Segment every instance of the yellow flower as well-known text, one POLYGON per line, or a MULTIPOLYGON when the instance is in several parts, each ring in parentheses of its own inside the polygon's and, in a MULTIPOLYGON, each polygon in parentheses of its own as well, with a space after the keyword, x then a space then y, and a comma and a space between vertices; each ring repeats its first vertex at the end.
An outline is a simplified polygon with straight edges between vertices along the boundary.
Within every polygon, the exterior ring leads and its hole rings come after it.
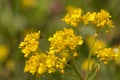
POLYGON ((47 56, 46 54, 42 53, 35 52, 34 55, 31 56, 29 60, 26 61, 26 66, 25 64, 24 72, 29 72, 33 74, 37 73, 40 74, 44 74, 42 73, 46 72, 46 65, 44 64, 47 56))
POLYGON ((9 54, 9 50, 7 46, 3 44, 0 44, 0 62, 2 62, 6 59, 8 54, 9 54))
POLYGON ((66 8, 67 12, 71 13, 77 8, 75 7, 74 7, 70 5, 68 7, 67 5, 67 10, 66 8))
POLYGON ((77 27, 81 21, 81 19, 82 15, 81 17, 82 10, 80 8, 70 7, 68 8, 68 12, 62 20, 66 22, 65 23, 69 24, 75 27, 77 27))
POLYGON ((67 58, 69 57, 63 56, 59 55, 61 56, 55 54, 55 51, 53 50, 51 50, 47 52, 48 54, 47 58, 46 59, 46 65, 48 69, 48 73, 52 73, 56 71, 57 70, 61 71, 59 72, 64 72, 64 68, 67 62, 67 58))
POLYGON ((55 62, 57 59, 58 58, 54 55, 48 55, 46 61, 45 62, 48 68, 53 68, 51 67, 55 66, 55 62))
POLYGON ((37 71, 39 75, 41 75, 45 73, 46 71, 47 73, 47 68, 45 64, 43 63, 39 63, 38 70, 39 71, 37 71))
POLYGON ((6 64, 6 68, 11 71, 14 71, 15 69, 15 61, 11 59, 9 59, 6 64))
POLYGON ((48 53, 38 52, 34 52, 34 53, 30 58, 30 59, 26 61, 26 66, 25 64, 24 72, 29 72, 33 74, 34 75, 35 74, 40 76, 41 75, 45 73, 52 73, 58 70, 62 71, 60 70, 64 71, 64 67, 67 61, 66 58, 62 58, 58 57, 53 54, 50 53, 50 55, 48 50, 48 53))
POLYGON ((59 52, 64 49, 69 48, 70 50, 74 50, 75 49, 77 45, 82 45, 83 41, 81 37, 80 36, 76 36, 74 33, 73 29, 68 29, 64 28, 64 30, 60 30, 56 32, 53 36, 54 37, 50 37, 48 40, 50 41, 50 50, 56 50, 54 51, 59 52))
POLYGON ((102 60, 105 65, 106 63, 107 65, 108 61, 116 59, 114 58, 117 57, 119 52, 118 48, 113 48, 115 49, 109 48, 105 48, 101 49, 100 47, 100 49, 96 51, 97 59, 98 57, 101 62, 102 60))
MULTIPOLYGON (((120 52, 117 57, 116 57, 114 61, 115 61, 115 63, 120 65, 120 52)), ((119 48, 119 50, 120 50, 120 49, 119 48)))
POLYGON ((24 39, 24 41, 20 43, 19 48, 21 48, 23 53, 26 54, 23 56, 28 57, 28 55, 32 52, 36 51, 38 49, 39 41, 38 41, 40 37, 40 31, 37 32, 39 33, 35 33, 27 34, 27 35, 24 39))
POLYGON ((92 12, 87 12, 82 18, 84 24, 87 25, 88 25, 89 22, 93 22, 95 20, 96 12, 90 13, 92 12))
POLYGON ((93 23, 96 24, 97 27, 103 27, 107 26, 113 28, 114 26, 111 20, 110 21, 111 16, 108 12, 102 9, 101 11, 96 14, 95 19, 93 23))
MULTIPOLYGON (((81 68, 83 71, 87 71, 88 67, 88 59, 85 59, 82 64, 81 67, 81 68)), ((94 60, 92 59, 90 59, 89 68, 90 70, 93 65, 94 63, 94 60)))

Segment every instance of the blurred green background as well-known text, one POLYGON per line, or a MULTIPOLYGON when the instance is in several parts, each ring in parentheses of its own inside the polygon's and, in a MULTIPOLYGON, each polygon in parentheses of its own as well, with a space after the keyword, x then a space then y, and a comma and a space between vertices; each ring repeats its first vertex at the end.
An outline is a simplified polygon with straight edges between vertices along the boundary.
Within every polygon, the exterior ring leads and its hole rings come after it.
MULTIPOLYGON (((40 30, 42 34, 42 39, 40 43, 40 46, 42 50, 44 50, 48 49, 49 44, 47 40, 56 30, 64 28, 69 26, 62 21, 61 18, 63 18, 66 12, 66 7, 70 5, 77 7, 79 7, 83 9, 83 11, 99 11, 102 9, 104 9, 110 12, 113 21, 116 28, 112 30, 112 33, 106 37, 107 36, 102 37, 109 42, 107 43, 112 46, 119 45, 120 41, 120 8, 119 10, 120 4, 120 0, 0 0, 0 80, 41 80, 35 77, 28 73, 24 73, 24 69, 25 61, 24 57, 19 48, 18 49, 19 44, 23 39, 27 33, 34 32, 40 30)), ((111 63, 107 65, 101 67, 101 71, 99 72, 98 73, 97 78, 94 80, 120 80, 120 60, 119 58, 118 63, 111 63)), ((54 80, 61 80, 63 79, 68 80, 72 80, 72 78, 67 76, 68 75, 64 75, 64 79, 63 76, 58 76, 61 74, 57 73, 56 74, 53 79, 54 80)), ((76 59, 78 66, 76 67, 80 68, 81 63, 84 58, 88 56, 84 55, 83 59, 76 59)), ((86 50, 85 45, 82 49, 84 53, 85 51, 83 50, 86 50)), ((83 33, 85 33, 85 29, 83 29, 83 33)), ((69 68, 65 70, 69 72, 69 68)), ((84 71, 83 74, 84 76, 84 71)))

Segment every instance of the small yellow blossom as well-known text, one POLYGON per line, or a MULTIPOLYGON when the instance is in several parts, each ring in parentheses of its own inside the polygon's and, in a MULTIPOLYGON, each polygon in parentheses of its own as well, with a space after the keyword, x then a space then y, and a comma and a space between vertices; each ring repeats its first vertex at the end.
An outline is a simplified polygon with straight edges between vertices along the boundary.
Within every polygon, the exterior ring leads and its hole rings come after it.
MULTIPOLYGON (((46 65, 47 65, 47 71, 48 71, 48 73, 52 73, 58 70, 61 72, 62 71, 63 73, 65 65, 66 65, 67 61, 66 58, 60 58, 60 57, 56 57, 54 56, 53 58, 54 58, 54 60, 52 58, 49 59, 50 60, 50 62, 48 61, 48 63, 46 65), (51 63, 50 63, 51 62, 51 63)), ((46 61, 48 60, 48 57, 46 61)))
POLYGON ((64 28, 64 30, 60 30, 56 32, 53 36, 54 37, 50 37, 48 40, 50 41, 50 49, 53 50, 53 49, 57 52, 59 52, 64 49, 68 48, 72 50, 74 50, 75 49, 77 45, 82 45, 83 41, 81 37, 80 36, 76 36, 74 33, 73 29, 68 29, 64 28))
POLYGON ((58 58, 54 55, 48 55, 46 61, 45 62, 48 68, 53 68, 51 67, 55 66, 55 62, 57 59, 58 58))
POLYGON ((64 72, 64 69, 65 65, 67 62, 66 58, 59 58, 57 62, 56 60, 56 68, 57 68, 62 72, 64 72))
POLYGON ((37 73, 41 75, 45 73, 46 71, 47 73, 47 68, 45 64, 40 62, 41 63, 37 63, 40 64, 38 66, 37 73))
POLYGON ((108 61, 116 59, 114 58, 117 57, 119 52, 120 51, 116 48, 112 49, 113 48, 105 48, 101 49, 100 47, 100 49, 96 51, 97 59, 98 57, 101 62, 102 60, 105 65, 106 63, 107 65, 108 61))
POLYGON ((26 54, 23 56, 28 57, 28 55, 32 52, 36 51, 38 49, 39 41, 38 41, 40 37, 40 31, 37 32, 39 33, 35 33, 27 34, 27 35, 24 39, 24 41, 20 43, 19 48, 21 48, 23 53, 26 54))
POLYGON ((78 25, 81 21, 82 15, 81 17, 82 11, 80 8, 70 7, 68 8, 68 12, 62 20, 66 22, 65 23, 69 24, 75 27, 79 26, 78 25))
POLYGON ((67 63, 67 58, 69 57, 58 55, 55 54, 55 51, 50 50, 49 52, 48 50, 48 55, 46 59, 46 65, 48 69, 48 73, 52 73, 56 71, 57 70, 61 71, 59 72, 64 72, 64 68, 66 63, 67 63), (56 55, 56 56, 55 57, 55 55, 56 55))

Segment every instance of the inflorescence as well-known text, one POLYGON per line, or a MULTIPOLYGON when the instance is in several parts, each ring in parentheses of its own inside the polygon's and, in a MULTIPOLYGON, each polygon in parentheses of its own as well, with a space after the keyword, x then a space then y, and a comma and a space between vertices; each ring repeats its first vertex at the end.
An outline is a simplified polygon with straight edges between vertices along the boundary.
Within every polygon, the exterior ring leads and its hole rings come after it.
MULTIPOLYGON (((65 28, 62 30, 58 30, 54 35, 53 33, 53 37, 49 37, 48 42, 49 40, 50 46, 48 51, 42 51, 39 49, 40 41, 40 31, 34 33, 28 34, 27 35, 24 39, 24 41, 20 43, 19 47, 27 60, 25 65, 24 72, 29 72, 33 74, 33 75, 37 75, 41 76, 42 74, 49 73, 54 73, 55 71, 59 71, 62 73, 64 73, 64 69, 68 61, 72 59, 70 58, 77 56, 78 53, 77 50, 76 51, 78 45, 82 45, 83 44, 83 40, 81 36, 77 34, 77 36, 74 32, 74 29, 70 28, 65 28)), ((87 25, 92 24, 98 29, 106 27, 111 28, 115 28, 111 19, 111 15, 106 11, 102 9, 100 12, 86 12, 84 15, 81 9, 79 8, 69 6, 67 9, 67 13, 64 18, 62 18, 63 21, 68 24, 76 28, 77 30, 81 23, 82 24, 87 25)), ((99 61, 99 62, 103 62, 104 64, 108 64, 109 61, 114 60, 114 58, 118 56, 119 50, 116 48, 106 48, 106 43, 101 40, 96 40, 96 44, 94 41, 94 37, 93 39, 92 37, 91 39, 87 41, 88 46, 93 48, 92 51, 96 57, 99 61), (94 45, 95 46, 92 46, 92 43, 94 42, 94 45)), ((95 37, 97 37, 96 35, 95 37)))

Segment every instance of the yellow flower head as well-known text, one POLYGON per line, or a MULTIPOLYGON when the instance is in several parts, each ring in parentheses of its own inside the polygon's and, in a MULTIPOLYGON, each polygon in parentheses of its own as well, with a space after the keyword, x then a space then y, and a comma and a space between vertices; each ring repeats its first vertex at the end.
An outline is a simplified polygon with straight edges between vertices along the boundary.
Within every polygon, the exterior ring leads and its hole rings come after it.
POLYGON ((33 74, 37 73, 40 74, 44 74, 42 73, 46 72, 46 65, 44 65, 45 61, 47 55, 46 55, 43 53, 39 54, 38 52, 35 52, 35 55, 32 55, 29 60, 26 61, 26 66, 25 64, 24 72, 29 72, 33 74))
POLYGON ((77 27, 81 21, 82 15, 81 17, 82 11, 80 8, 70 7, 66 10, 68 10, 68 12, 62 20, 66 22, 65 23, 69 24, 75 27, 77 27))
POLYGON ((34 54, 29 58, 30 59, 26 61, 26 66, 25 64, 24 72, 29 72, 33 74, 34 75, 35 74, 40 76, 41 75, 45 73, 52 73, 58 70, 60 71, 64 71, 64 67, 67 61, 66 58, 62 58, 58 57, 53 54, 49 54, 48 52, 48 54, 41 52, 34 52, 34 54))
POLYGON ((89 36, 86 41, 87 41, 88 48, 89 46, 91 49, 91 45, 93 48, 92 49, 92 54, 96 55, 95 54, 96 50, 100 49, 101 48, 105 48, 107 45, 105 41, 101 39, 97 39, 94 44, 94 45, 93 47, 92 45, 94 40, 95 40, 95 36, 89 36))
POLYGON ((68 48, 72 50, 74 50, 75 49, 77 45, 82 45, 83 41, 81 37, 80 36, 76 36, 74 33, 73 29, 68 29, 64 28, 64 30, 60 30, 56 32, 53 36, 54 37, 50 37, 48 40, 50 41, 50 49, 55 50, 57 52, 59 52, 64 49, 68 48))
POLYGON ((89 22, 93 22, 95 20, 96 12, 90 13, 92 12, 87 12, 82 18, 84 24, 87 25, 88 25, 89 22))
POLYGON ((26 54, 23 56, 28 57, 28 55, 32 52, 36 51, 38 49, 39 41, 38 41, 40 37, 40 31, 39 31, 36 33, 27 34, 27 35, 24 39, 24 41, 20 43, 19 48, 21 48, 23 53, 26 54))
POLYGON ((117 48, 111 49, 113 48, 102 48, 104 49, 100 49, 96 51, 97 59, 98 57, 101 62, 102 60, 105 65, 106 63, 107 65, 108 61, 115 59, 116 56, 117 58, 119 51, 117 48))
POLYGON ((101 11, 97 13, 95 17, 94 24, 96 24, 97 27, 105 27, 106 26, 114 28, 112 27, 114 27, 112 21, 110 20, 111 16, 108 12, 102 9, 101 11))
MULTIPOLYGON (((83 71, 87 71, 88 67, 88 59, 85 59, 82 64, 81 67, 81 68, 83 71)), ((89 66, 90 70, 93 65, 95 61, 92 59, 90 59, 89 64, 89 66)))

